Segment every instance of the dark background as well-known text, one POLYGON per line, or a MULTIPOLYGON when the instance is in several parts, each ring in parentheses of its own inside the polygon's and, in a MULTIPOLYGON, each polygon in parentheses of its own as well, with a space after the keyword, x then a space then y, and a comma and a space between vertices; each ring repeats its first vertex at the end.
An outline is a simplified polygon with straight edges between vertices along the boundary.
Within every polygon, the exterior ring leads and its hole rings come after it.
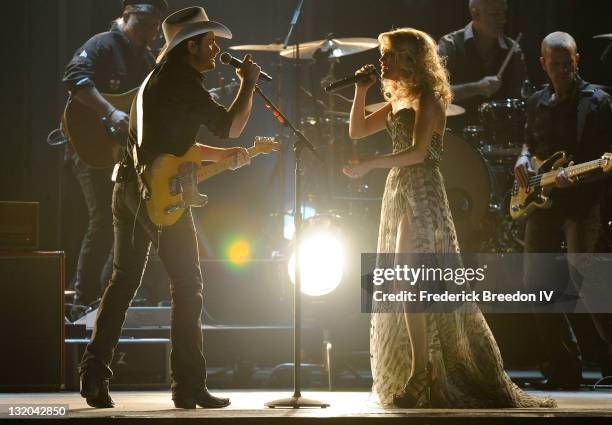
MULTIPOLYGON (((107 30, 111 20, 120 14, 121 0, 23 0, 3 3, 2 104, 1 108, 3 145, 0 168, 0 200, 40 201, 41 205, 41 249, 71 249, 66 233, 82 231, 83 222, 78 187, 62 173, 64 149, 45 145, 48 132, 57 127, 67 94, 60 82, 64 67, 74 51, 93 34, 107 30), (72 194, 63 205, 58 200, 72 194)), ((469 20, 467 0, 306 0, 298 34, 302 41, 321 39, 332 31, 337 37, 372 37, 393 27, 412 26, 425 30, 437 38, 466 24, 469 20)), ((546 34, 555 30, 567 31, 575 37, 582 55, 581 72, 584 79, 603 84, 610 84, 611 71, 599 62, 599 57, 606 45, 605 41, 592 39, 593 35, 611 32, 612 2, 604 0, 509 0, 508 34, 514 37, 519 31, 523 32, 522 46, 526 56, 530 79, 539 85, 546 80, 538 64, 539 43, 546 34)), ((205 210, 199 212, 209 254, 215 257, 230 234, 243 235, 252 241, 254 256, 267 257, 269 245, 265 239, 272 231, 267 215, 275 210, 279 197, 274 176, 275 157, 266 157, 239 173, 220 176, 207 189, 213 201, 205 210)), ((223 22, 233 30, 234 40, 220 40, 222 50, 234 44, 269 43, 286 35, 292 13, 298 1, 282 0, 212 0, 206 1, 168 0, 172 11, 191 5, 204 5, 211 19, 223 22)), ((235 142, 243 146, 250 146, 254 135, 273 135, 276 127, 258 99, 252 117, 242 138, 235 142)), ((292 62, 284 60, 284 89, 280 95, 281 105, 290 110, 295 98, 292 62)), ((351 74, 357 66, 378 59, 374 50, 341 60, 339 73, 351 74)), ((274 63, 279 57, 268 53, 254 55, 263 68, 274 74, 274 63)), ((217 70, 228 80, 233 77, 232 71, 220 65, 217 70)), ((209 73, 208 87, 218 86, 218 74, 209 73)), ((266 85, 267 94, 278 96, 273 85, 266 85)), ((291 163, 286 160, 285 171, 291 177, 291 163)), ((213 145, 219 141, 205 139, 213 145)))

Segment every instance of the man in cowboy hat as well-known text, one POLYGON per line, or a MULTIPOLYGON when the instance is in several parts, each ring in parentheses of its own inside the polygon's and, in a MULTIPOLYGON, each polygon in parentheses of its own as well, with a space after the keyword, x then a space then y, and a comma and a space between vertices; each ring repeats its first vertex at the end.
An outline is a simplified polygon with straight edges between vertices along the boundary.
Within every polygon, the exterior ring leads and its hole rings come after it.
MULTIPOLYGON (((158 36, 163 14, 167 8, 166 0, 124 0, 123 14, 113 22, 110 31, 95 35, 76 51, 73 57, 66 67, 63 81, 73 98, 88 106, 99 115, 100 119, 105 119, 126 136, 129 122, 128 112, 115 109, 100 93, 112 94, 125 92, 140 85, 156 63, 149 47, 158 36)), ((95 302, 110 279, 112 254, 110 255, 113 239, 111 203, 112 185, 110 178, 112 167, 104 169, 93 168, 83 162, 75 152, 69 152, 75 177, 79 182, 88 211, 88 228, 81 245, 75 280, 75 306, 85 306, 95 302)), ((75 308, 74 314, 82 309, 75 308)))
MULTIPOLYGON (((87 347, 81 365, 81 394, 93 407, 112 407, 113 403, 108 393, 109 378, 113 375, 109 367, 120 333, 126 311, 140 283, 151 243, 155 244, 160 258, 171 280, 172 308, 171 352, 172 398, 177 408, 215 408, 229 406, 229 399, 212 396, 206 387, 206 364, 203 352, 201 321, 203 283, 199 261, 197 238, 191 211, 186 211, 174 225, 158 229, 151 223, 144 208, 140 208, 143 183, 138 172, 160 154, 182 155, 195 144, 196 133, 202 124, 218 136, 234 138, 239 137, 250 115, 253 93, 261 69, 247 55, 237 72, 241 85, 235 100, 228 109, 214 102, 202 82, 203 73, 215 68, 215 59, 220 50, 214 37, 232 38, 230 30, 222 24, 209 20, 202 7, 190 7, 171 14, 163 23, 166 46, 159 58, 160 63, 145 81, 131 111, 128 150, 129 156, 119 167, 113 197, 115 244, 112 279, 103 296, 91 341, 87 347)), ((217 161, 230 156, 234 158, 234 169, 250 162, 245 148, 222 149, 198 144, 201 160, 217 161)))

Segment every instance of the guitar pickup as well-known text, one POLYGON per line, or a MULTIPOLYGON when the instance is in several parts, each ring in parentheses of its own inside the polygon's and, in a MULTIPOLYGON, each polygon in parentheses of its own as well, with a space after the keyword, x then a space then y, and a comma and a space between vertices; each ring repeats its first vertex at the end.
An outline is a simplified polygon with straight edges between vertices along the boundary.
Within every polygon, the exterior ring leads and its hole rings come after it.
POLYGON ((171 178, 169 182, 169 191, 172 197, 180 194, 182 190, 180 183, 179 178, 175 176, 175 177, 171 178))

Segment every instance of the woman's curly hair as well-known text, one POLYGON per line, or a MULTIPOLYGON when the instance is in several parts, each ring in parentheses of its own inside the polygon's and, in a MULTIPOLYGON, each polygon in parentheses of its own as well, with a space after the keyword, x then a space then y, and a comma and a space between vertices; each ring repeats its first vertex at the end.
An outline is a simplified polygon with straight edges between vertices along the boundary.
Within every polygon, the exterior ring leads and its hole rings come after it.
POLYGON ((417 102, 423 92, 432 92, 437 94, 443 102, 445 108, 451 101, 452 96, 450 88, 449 77, 444 62, 437 53, 437 46, 433 39, 427 33, 411 28, 401 28, 380 34, 378 38, 381 53, 389 51, 394 54, 396 62, 400 69, 401 77, 398 81, 383 80, 383 93, 388 100, 406 98, 412 103, 417 102))

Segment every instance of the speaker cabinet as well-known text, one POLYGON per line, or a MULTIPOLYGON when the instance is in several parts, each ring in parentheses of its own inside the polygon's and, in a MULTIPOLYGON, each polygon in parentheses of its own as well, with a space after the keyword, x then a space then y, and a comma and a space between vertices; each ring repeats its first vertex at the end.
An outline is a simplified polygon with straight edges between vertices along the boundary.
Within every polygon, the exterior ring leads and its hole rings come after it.
POLYGON ((65 272, 65 257, 63 252, 37 252, 0 252, 0 336, 2 343, 0 362, 0 391, 49 391, 60 390, 64 381, 64 320, 63 299, 65 272))
POLYGON ((0 201, 0 250, 28 250, 30 251, 38 249, 39 227, 39 202, 18 202, 0 201))

